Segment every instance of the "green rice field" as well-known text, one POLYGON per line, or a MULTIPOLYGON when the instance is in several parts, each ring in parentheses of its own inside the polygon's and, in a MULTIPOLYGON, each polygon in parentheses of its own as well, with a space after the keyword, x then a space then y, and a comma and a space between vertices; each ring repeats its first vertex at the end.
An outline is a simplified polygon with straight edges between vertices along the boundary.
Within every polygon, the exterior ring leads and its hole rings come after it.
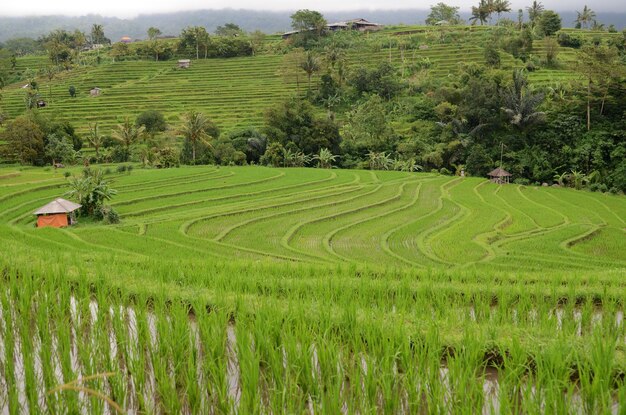
MULTIPOLYGON (((303 94, 306 89, 306 74, 302 71, 298 84, 292 76, 287 81, 280 75, 284 55, 278 52, 267 52, 255 56, 223 59, 194 60, 188 70, 178 70, 175 60, 162 62, 145 61, 125 61, 111 62, 105 58, 102 64, 94 66, 79 66, 56 75, 51 81, 42 75, 37 79, 41 96, 49 104, 40 111, 61 120, 69 121, 82 133, 86 132, 90 124, 97 122, 106 134, 127 116, 134 118, 145 110, 156 110, 162 112, 171 126, 178 124, 183 113, 192 109, 204 112, 225 131, 248 127, 261 127, 265 110, 294 94, 303 94), (96 86, 102 89, 102 96, 91 97, 88 92, 96 86), (77 92, 76 98, 70 98, 68 90, 73 85, 77 92)), ((447 78, 455 79, 464 64, 484 64, 484 46, 501 37, 490 27, 466 27, 444 29, 423 27, 391 27, 378 33, 369 34, 366 40, 348 40, 346 59, 349 67, 360 65, 373 66, 388 60, 398 68, 405 68, 419 60, 428 60, 431 66, 417 77, 437 79, 447 78)), ((542 68, 529 74, 532 84, 556 87, 560 85, 578 81, 579 77, 573 69, 576 53, 575 49, 560 47, 558 57, 560 64, 558 68, 542 68)), ((24 94, 22 82, 6 87, 3 91, 3 109, 11 119, 24 112, 24 94)), ((43 70, 48 64, 47 56, 27 56, 17 59, 17 69, 43 70)), ((501 50, 502 69, 507 70, 523 66, 522 62, 501 50)), ((545 44, 539 40, 534 43, 533 57, 545 59, 545 44)), ((269 40, 271 47, 279 48, 280 40, 269 40)), ((601 37, 606 38, 613 34, 605 33, 601 37)), ((317 82, 320 72, 312 79, 317 82)))
POLYGON ((476 413, 623 413, 626 409, 626 331, 623 312, 626 288, 626 198, 619 196, 566 189, 493 184, 483 179, 385 171, 203 166, 160 170, 134 169, 131 174, 110 174, 118 194, 111 202, 123 219, 119 225, 102 225, 83 220, 67 229, 35 229, 33 211, 68 191, 63 171, 6 166, 0 172, 0 413, 375 413, 379 414, 476 413))

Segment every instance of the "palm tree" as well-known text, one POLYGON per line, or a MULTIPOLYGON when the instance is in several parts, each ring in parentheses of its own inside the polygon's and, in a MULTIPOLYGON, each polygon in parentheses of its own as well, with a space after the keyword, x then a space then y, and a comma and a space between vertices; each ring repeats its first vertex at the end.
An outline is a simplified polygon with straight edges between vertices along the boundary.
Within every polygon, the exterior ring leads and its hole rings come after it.
POLYGON ((528 13, 530 22, 531 22, 531 26, 534 27, 537 20, 545 9, 542 3, 535 0, 532 4, 531 6, 526 8, 528 13))
POLYGON ((310 92, 311 80, 312 75, 320 69, 320 65, 319 58, 312 52, 310 51, 305 54, 304 60, 300 64, 301 69, 307 73, 308 81, 308 88, 310 92))
POLYGON ((82 205, 81 211, 92 216, 98 207, 100 207, 105 200, 109 200, 118 192, 109 186, 110 182, 104 178, 104 173, 100 170, 86 170, 82 177, 72 177, 69 181, 70 189, 65 195, 75 200, 82 205))
POLYGON ((494 12, 496 12, 498 16, 498 20, 499 22, 500 18, 501 13, 507 13, 511 11, 511 5, 509 1, 507 0, 495 0, 493 4, 493 8, 494 12))
POLYGON ((88 133, 87 138, 91 145, 94 147, 96 155, 96 160, 100 161, 100 154, 99 152, 100 148, 103 144, 104 140, 104 136, 100 135, 99 132, 98 124, 97 121, 94 125, 90 124, 88 133))
POLYGON ((208 131, 211 126, 211 121, 203 114, 193 110, 184 115, 184 122, 179 132, 191 143, 192 149, 192 159, 194 163, 196 159, 196 147, 198 142, 211 147, 210 141, 215 137, 211 137, 208 131))
POLYGON ((472 21, 472 24, 476 24, 477 20, 482 25, 488 21, 493 11, 493 4, 492 0, 480 0, 478 7, 472 5, 472 17, 468 20, 472 21))
POLYGON ((320 168, 331 168, 333 162, 335 162, 338 157, 337 155, 333 155, 331 151, 326 148, 321 148, 318 155, 313 156, 313 160, 318 160, 320 168))
POLYGON ((516 127, 523 133, 533 126, 542 122, 545 120, 545 113, 536 110, 543 101, 545 97, 543 93, 534 93, 528 89, 528 82, 523 70, 515 70, 513 74, 513 83, 503 94, 504 107, 502 109, 508 117, 511 124, 516 127))
POLYGON ((576 23, 580 24, 582 28, 588 28, 590 23, 594 22, 595 20, 596 14, 586 5, 585 5, 581 13, 577 11, 577 14, 576 23))
POLYGON ((137 126, 131 121, 129 117, 125 117, 124 122, 121 124, 117 125, 116 129, 112 133, 111 137, 121 143, 125 148, 128 152, 131 146, 141 138, 145 132, 145 126, 137 126))

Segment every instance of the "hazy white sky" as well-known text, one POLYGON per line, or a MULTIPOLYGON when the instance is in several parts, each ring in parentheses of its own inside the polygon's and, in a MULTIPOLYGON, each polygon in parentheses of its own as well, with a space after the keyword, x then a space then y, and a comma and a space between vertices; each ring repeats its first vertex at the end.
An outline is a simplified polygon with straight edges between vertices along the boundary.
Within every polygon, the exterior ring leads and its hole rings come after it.
MULTIPOLYGON (((346 0, 342 1, 332 0, 301 0, 296 2, 287 0, 266 0, 262 2, 250 0, 232 0, 228 1, 202 0, 109 0, 102 1, 84 0, 31 0, 25 3, 13 0, 0 0, 0 15, 9 16, 41 15, 60 14, 70 15, 99 14, 105 16, 132 17, 138 14, 145 14, 189 10, 206 9, 221 9, 226 8, 268 10, 292 10, 306 8, 323 11, 336 11, 360 9, 425 9, 441 0, 420 1, 396 0, 346 0)), ((600 3, 587 0, 545 0, 541 2, 548 8, 567 11, 579 9, 585 4, 597 11, 626 11, 624 0, 604 0, 600 3)), ((448 4, 458 6, 463 10, 469 11, 471 5, 479 2, 472 0, 443 0, 448 4)), ((530 0, 511 0, 513 10, 523 8, 532 2, 530 0)))

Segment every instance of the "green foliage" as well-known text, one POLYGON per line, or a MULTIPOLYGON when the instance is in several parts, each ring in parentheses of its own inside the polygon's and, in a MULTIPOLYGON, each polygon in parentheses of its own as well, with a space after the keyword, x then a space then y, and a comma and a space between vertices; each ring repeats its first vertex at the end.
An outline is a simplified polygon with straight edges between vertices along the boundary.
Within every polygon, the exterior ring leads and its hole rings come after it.
POLYGON ((459 7, 450 6, 442 2, 440 2, 435 5, 430 7, 430 12, 428 16, 424 22, 428 25, 434 25, 440 22, 446 22, 451 25, 457 25, 463 22, 459 14, 459 7))
POLYGON ((292 98, 275 107, 269 109, 266 113, 266 125, 263 132, 268 138, 269 143, 277 142, 286 148, 291 144, 298 150, 306 154, 316 154, 323 148, 328 148, 335 154, 339 153, 339 146, 341 139, 338 127, 332 120, 319 118, 315 116, 311 105, 303 99, 292 98))
POLYGON ((541 15, 537 23, 537 30, 541 35, 546 36, 552 36, 558 32, 561 28, 561 18, 556 12, 549 10, 545 10, 541 15))
POLYGON ((387 100, 394 98, 403 89, 403 85, 398 76, 396 68, 387 62, 381 62, 377 67, 370 69, 360 66, 353 71, 348 82, 354 89, 357 95, 370 94, 376 94, 387 100))
POLYGON ((8 144, 2 148, 6 158, 12 159, 14 158, 23 164, 39 165, 43 163, 44 151, 44 133, 38 123, 34 120, 32 116, 25 115, 19 117, 8 123, 4 131, 0 135, 1 140, 8 144))
POLYGON ((65 194, 83 206, 80 207, 81 214, 89 216, 97 216, 105 201, 112 199, 118 192, 110 187, 110 181, 106 180, 101 170, 93 170, 86 168, 83 172, 83 176, 73 177, 69 179, 69 184, 70 190, 65 194))
POLYGON ((223 26, 218 26, 215 31, 215 34, 219 36, 234 37, 240 36, 244 35, 244 31, 236 24, 232 23, 227 23, 223 26))
POLYGON ((161 112, 154 110, 149 110, 140 114, 135 121, 135 125, 139 127, 143 126, 146 132, 153 137, 157 134, 166 130, 167 128, 167 123, 164 116, 161 112))
POLYGON ((58 163, 73 163, 77 155, 73 148, 71 140, 67 137, 63 136, 59 137, 53 134, 47 138, 47 143, 45 147, 45 154, 47 158, 51 159, 53 164, 58 163))

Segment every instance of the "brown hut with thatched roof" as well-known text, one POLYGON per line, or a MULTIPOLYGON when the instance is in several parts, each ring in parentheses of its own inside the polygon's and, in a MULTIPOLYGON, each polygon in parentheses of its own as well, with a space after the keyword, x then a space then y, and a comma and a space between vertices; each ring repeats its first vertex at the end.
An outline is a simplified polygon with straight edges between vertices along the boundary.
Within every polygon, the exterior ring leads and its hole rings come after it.
POLYGON ((74 211, 75 211, 81 207, 81 205, 61 198, 57 198, 33 213, 38 216, 37 227, 66 227, 75 223, 74 211))
POLYGON ((488 173, 488 175, 493 183, 502 184, 507 184, 510 182, 510 178, 512 175, 508 172, 500 167, 499 167, 488 173))

